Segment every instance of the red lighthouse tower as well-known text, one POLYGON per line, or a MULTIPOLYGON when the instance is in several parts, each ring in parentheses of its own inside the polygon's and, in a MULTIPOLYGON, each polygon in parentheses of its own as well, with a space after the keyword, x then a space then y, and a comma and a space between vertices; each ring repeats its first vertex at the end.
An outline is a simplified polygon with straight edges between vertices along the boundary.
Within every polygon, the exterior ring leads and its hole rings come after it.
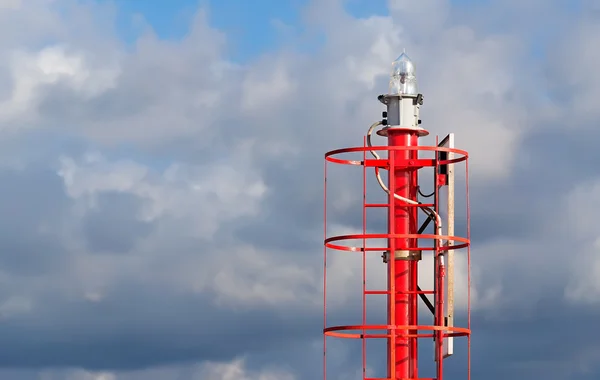
POLYGON ((362 340, 362 380, 408 380, 443 379, 444 361, 454 354, 454 337, 467 337, 466 376, 470 380, 470 229, 468 193, 468 153, 454 147, 454 136, 451 132, 434 146, 419 146, 419 138, 430 135, 421 125, 420 108, 423 104, 423 95, 418 92, 415 66, 404 52, 393 64, 388 94, 377 97, 387 108, 382 119, 370 126, 362 146, 335 150, 325 154, 324 343, 324 378, 327 374, 327 337, 358 339, 362 340), (362 254, 362 320, 351 325, 327 326, 327 257, 336 251, 362 254), (327 219, 327 172, 329 163, 361 167, 363 175, 363 230, 350 235, 328 236, 327 219), (371 378, 367 376, 366 341, 372 339, 383 339, 387 341, 387 377, 371 378), (455 255, 462 255, 467 265, 464 273, 467 283, 465 308, 457 313, 466 320, 465 327, 455 327, 455 255), (367 289, 366 268, 367 256, 382 252, 382 273, 387 273, 387 289, 367 289), (370 324, 367 318, 367 297, 383 297, 387 297, 387 324, 370 324), (387 208, 387 231, 367 234, 367 211, 372 208, 387 208), (420 365, 427 362, 419 358, 419 344, 424 340, 432 340, 434 349, 433 358, 435 376, 423 376, 420 365), (367 181, 375 179, 387 195, 385 203, 368 203, 367 181), (427 260, 434 264, 423 269, 432 271, 433 285, 431 289, 421 289, 418 267, 427 260), (455 235, 455 209, 457 204, 464 206, 463 226, 459 226, 465 236, 455 235), (387 139, 387 146, 372 145, 373 132, 387 139), (464 197, 455 198, 455 189, 459 179, 464 181, 464 197), (374 247, 371 243, 377 240, 387 241, 385 246, 374 247), (419 305, 426 305, 426 312, 419 315, 419 305), (427 195, 421 190, 428 187, 433 190, 427 195))

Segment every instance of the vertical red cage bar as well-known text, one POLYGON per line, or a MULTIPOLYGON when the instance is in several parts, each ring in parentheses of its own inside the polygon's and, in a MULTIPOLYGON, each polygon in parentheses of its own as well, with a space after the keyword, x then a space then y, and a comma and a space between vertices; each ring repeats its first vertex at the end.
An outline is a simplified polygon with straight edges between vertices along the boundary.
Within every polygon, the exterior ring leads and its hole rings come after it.
MULTIPOLYGON (((434 326, 442 326, 443 310, 444 304, 442 299, 443 289, 442 291, 443 282, 440 284, 441 271, 439 258, 440 250, 439 239, 433 240, 433 255, 434 277, 433 279, 435 283, 434 290, 435 313, 433 317, 434 326)), ((436 380, 442 380, 442 374, 441 365, 443 358, 443 347, 444 343, 443 336, 443 331, 437 330, 433 332, 435 341, 434 348, 437 361, 435 364, 436 380)), ((439 184, 439 171, 440 165, 439 154, 435 151, 433 169, 433 181, 434 185, 433 192, 433 209, 439 216, 439 197, 440 193, 439 184)), ((435 143, 436 147, 440 143, 439 136, 435 135, 435 143)), ((437 236, 438 232, 436 227, 435 233, 437 236)), ((434 225, 437 227, 437 220, 434 225)))
MULTIPOLYGON (((440 260, 440 250, 439 243, 436 243, 437 246, 435 250, 435 260, 437 261, 438 275, 436 280, 437 282, 437 294, 438 302, 436 306, 436 326, 444 326, 444 274, 445 269, 440 260)), ((436 347, 438 360, 437 363, 437 380, 443 380, 443 363, 444 359, 443 355, 444 335, 444 330, 436 330, 436 347)))
POLYGON ((366 331, 365 327, 367 323, 366 320, 366 235, 367 213, 367 196, 366 173, 366 156, 367 149, 366 136, 363 137, 363 156, 362 160, 363 190, 363 200, 362 231, 363 235, 362 244, 362 322, 363 326, 362 339, 362 376, 363 380, 366 378, 366 331))
MULTIPOLYGON (((414 326, 418 324, 418 270, 419 260, 408 260, 409 272, 409 324, 414 326)), ((419 184, 418 169, 413 166, 414 162, 419 156, 419 150, 409 150, 409 166, 410 184, 409 193, 410 199, 416 202, 418 201, 418 188, 419 184)), ((413 337, 409 338, 409 348, 411 368, 410 369, 410 378, 418 378, 418 340, 416 336, 418 330, 411 330, 407 333, 413 337)), ((409 233, 414 234, 418 233, 418 221, 419 209, 414 205, 408 208, 409 216, 409 233)), ((413 133, 409 139, 411 146, 418 146, 418 135, 413 133)), ((412 237, 409 241, 410 248, 418 248, 418 239, 412 237)))
MULTIPOLYGON (((468 320, 467 323, 467 329, 471 332, 471 261, 470 244, 466 247, 467 251, 467 267, 468 287, 467 304, 468 308, 467 315, 468 320)), ((466 158, 465 163, 466 191, 465 189, 466 197, 466 206, 467 230, 466 235, 469 242, 471 241, 470 207, 469 186, 469 162, 466 158)), ((468 359, 467 357, 468 365, 468 380, 472 379, 471 378, 471 334, 467 334, 467 342, 468 346, 467 351, 468 359)))
MULTIPOLYGON (((388 325, 396 326, 396 311, 397 297, 395 276, 396 272, 396 264, 393 256, 396 249, 396 242, 394 238, 389 238, 388 243, 389 250, 388 257, 388 312, 388 325)), ((389 369, 388 378, 395 379, 397 376, 397 362, 396 358, 397 352, 397 335, 398 331, 395 327, 389 331, 390 337, 388 344, 388 363, 389 369)), ((391 235, 396 234, 395 219, 395 199, 393 191, 389 191, 388 198, 388 233, 391 235)), ((395 155, 388 151, 388 160, 389 164, 388 177, 388 189, 395 189, 395 173, 393 169, 395 166, 395 155)))
MULTIPOLYGON (((324 245, 323 264, 323 325, 324 331, 327 327, 327 285, 327 247, 328 246, 324 245)), ((325 159, 324 166, 324 242, 327 238, 327 165, 328 161, 325 159)), ((326 359, 327 335, 324 334, 323 339, 323 376, 324 380, 326 380, 327 376, 327 363, 326 359)))
MULTIPOLYGON (((440 262, 440 240, 435 238, 433 255, 435 270, 435 274, 434 281, 436 282, 435 289, 435 311, 434 322, 436 326, 442 326, 444 323, 444 306, 443 293, 444 289, 443 272, 443 268, 440 262)), ((436 376, 437 380, 442 380, 443 376, 443 343, 444 339, 442 330, 434 331, 435 339, 435 354, 438 359, 436 365, 436 376)), ((439 204, 439 171, 440 167, 439 158, 439 154, 435 151, 434 162, 434 210, 437 215, 440 215, 439 204)), ((439 146, 439 136, 436 135, 436 146, 439 146)), ((436 235, 439 233, 436 228, 436 235)), ((437 220, 436 225, 437 228, 437 220)))

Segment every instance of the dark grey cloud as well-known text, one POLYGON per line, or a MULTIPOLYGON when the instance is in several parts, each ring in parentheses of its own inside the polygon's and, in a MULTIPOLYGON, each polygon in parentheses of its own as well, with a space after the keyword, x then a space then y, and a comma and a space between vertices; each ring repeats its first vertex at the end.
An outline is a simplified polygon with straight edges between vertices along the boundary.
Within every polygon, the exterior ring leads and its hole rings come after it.
POLYGON ((110 369, 128 370, 189 361, 203 360, 228 361, 234 352, 257 352, 275 350, 287 341, 302 341, 318 321, 315 315, 308 315, 301 311, 291 315, 283 316, 273 310, 256 308, 233 311, 216 307, 207 307, 211 302, 211 296, 181 295, 169 293, 158 287, 149 292, 146 286, 125 281, 111 297, 110 301, 97 303, 62 299, 52 299, 41 303, 36 315, 25 316, 19 319, 4 322, 1 328, 5 337, 15 342, 0 352, 0 362, 3 367, 33 368, 82 366, 91 370, 110 369), (63 306, 59 309, 55 308, 57 303, 63 306))
POLYGON ((18 275, 41 275, 58 271, 62 271, 65 264, 64 246, 59 236, 60 232, 60 226, 67 216, 68 199, 64 193, 61 181, 55 174, 48 170, 38 166, 28 168, 24 170, 0 170, 0 179, 3 184, 0 188, 0 212, 3 216, 0 220, 0 261, 5 272, 18 275))
POLYGON ((82 223, 82 230, 91 251, 103 251, 111 253, 125 253, 133 248, 137 240, 146 236, 152 232, 153 224, 140 220, 140 209, 144 201, 131 194, 122 194, 114 192, 109 192, 100 195, 97 200, 96 208, 83 218, 82 223))

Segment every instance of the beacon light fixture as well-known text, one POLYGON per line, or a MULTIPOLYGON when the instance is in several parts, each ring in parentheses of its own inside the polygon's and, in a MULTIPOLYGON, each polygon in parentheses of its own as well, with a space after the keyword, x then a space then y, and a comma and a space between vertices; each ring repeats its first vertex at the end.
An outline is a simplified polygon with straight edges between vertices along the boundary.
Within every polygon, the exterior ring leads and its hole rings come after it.
POLYGON ((404 51, 392 64, 392 70, 389 85, 389 95, 417 95, 418 91, 416 75, 416 67, 412 61, 404 51))

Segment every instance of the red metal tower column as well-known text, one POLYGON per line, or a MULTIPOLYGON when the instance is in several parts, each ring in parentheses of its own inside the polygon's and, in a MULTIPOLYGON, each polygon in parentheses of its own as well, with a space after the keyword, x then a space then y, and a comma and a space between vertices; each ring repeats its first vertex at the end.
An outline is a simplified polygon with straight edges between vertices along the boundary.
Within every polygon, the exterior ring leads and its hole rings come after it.
MULTIPOLYGON (((402 254, 390 254, 390 259, 399 256, 395 261, 393 278, 389 281, 394 281, 396 296, 388 295, 388 323, 397 326, 417 325, 418 315, 417 295, 418 261, 406 256, 407 251, 416 246, 416 239, 402 238, 396 238, 392 246, 399 252, 406 252, 402 254), (390 311, 391 301, 395 297, 395 313, 390 311)), ((416 338, 409 338, 416 332, 405 330, 399 330, 394 349, 388 348, 388 359, 389 377, 398 379, 418 377, 418 347, 416 338), (391 362, 395 362, 395 377, 391 372, 391 362)), ((417 158, 417 150, 394 150, 389 152, 393 156, 394 168, 390 168, 390 174, 393 170, 394 178, 389 180, 389 187, 396 195, 417 201, 418 179, 417 170, 408 168, 404 163, 417 158)), ((418 226, 418 209, 412 205, 408 205, 401 200, 395 199, 394 207, 389 210, 395 214, 390 216, 389 234, 417 234, 418 226)), ((389 146, 418 146, 418 135, 416 131, 399 128, 389 128, 387 132, 389 146)), ((388 290, 393 290, 389 283, 388 290)))

